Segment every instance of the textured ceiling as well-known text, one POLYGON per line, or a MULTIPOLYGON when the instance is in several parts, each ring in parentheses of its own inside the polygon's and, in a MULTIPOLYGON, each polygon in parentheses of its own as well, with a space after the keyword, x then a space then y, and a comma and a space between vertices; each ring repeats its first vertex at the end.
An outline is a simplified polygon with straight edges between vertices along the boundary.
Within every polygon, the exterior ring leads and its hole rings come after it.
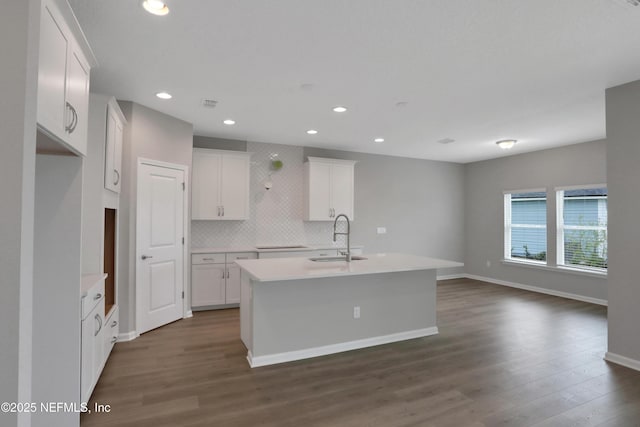
POLYGON ((254 141, 311 146, 458 162, 462 163, 603 138, 605 134, 604 89, 640 78, 640 9, 622 0, 347 0, 291 0, 263 1, 166 0, 171 12, 163 18, 146 13, 138 0, 97 1, 69 0, 101 65, 92 72, 92 90, 136 102, 195 124, 195 134, 254 141), (520 142, 509 152, 498 149, 495 140, 514 138, 520 142), (166 102, 153 95, 165 89, 175 97, 166 102), (203 97, 219 101, 214 109, 201 107, 203 97), (337 104, 350 108, 343 115, 330 111, 337 104), (230 117, 238 123, 230 128, 221 122, 230 117), (444 138, 455 139, 454 144, 438 144, 444 138), (318 135, 306 135, 306 129, 318 129, 318 135), (375 137, 385 137, 385 143, 372 143, 375 137))

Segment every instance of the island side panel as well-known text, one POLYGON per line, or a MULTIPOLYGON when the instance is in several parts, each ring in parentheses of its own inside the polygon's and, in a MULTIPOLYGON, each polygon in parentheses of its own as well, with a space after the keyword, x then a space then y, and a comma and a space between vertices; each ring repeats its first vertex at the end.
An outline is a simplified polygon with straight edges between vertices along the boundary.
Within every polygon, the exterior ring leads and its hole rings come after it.
POLYGON ((403 333, 414 332, 417 336, 424 331, 423 336, 436 333, 436 270, 431 270, 414 271, 270 282, 252 282, 252 313, 253 317, 252 356, 258 357, 298 351, 403 333), (360 319, 354 319, 354 310, 356 306, 360 307, 360 319))
POLYGON ((241 270, 241 276, 240 317, 241 339, 250 352, 252 349, 252 338, 253 334, 252 313, 252 289, 250 276, 243 270, 241 270))

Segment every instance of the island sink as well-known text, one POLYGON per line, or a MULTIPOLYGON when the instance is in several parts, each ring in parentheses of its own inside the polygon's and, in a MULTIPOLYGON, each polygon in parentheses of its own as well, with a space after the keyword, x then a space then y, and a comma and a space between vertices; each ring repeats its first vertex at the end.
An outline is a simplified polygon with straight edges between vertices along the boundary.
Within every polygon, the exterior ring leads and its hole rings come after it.
MULTIPOLYGON (((334 257, 315 257, 309 258, 310 261, 317 262, 334 262, 345 261, 346 263, 347 259, 346 256, 338 256, 334 257)), ((352 256, 351 259, 353 261, 364 260, 368 259, 367 258, 359 256, 352 256)))

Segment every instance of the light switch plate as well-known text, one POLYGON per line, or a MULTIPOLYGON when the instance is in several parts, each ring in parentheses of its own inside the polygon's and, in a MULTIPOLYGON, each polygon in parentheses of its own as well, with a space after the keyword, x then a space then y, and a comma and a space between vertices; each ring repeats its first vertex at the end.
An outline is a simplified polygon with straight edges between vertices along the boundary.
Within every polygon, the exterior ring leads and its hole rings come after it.
POLYGON ((377 234, 386 234, 387 230, 386 231, 386 227, 377 227, 377 234))

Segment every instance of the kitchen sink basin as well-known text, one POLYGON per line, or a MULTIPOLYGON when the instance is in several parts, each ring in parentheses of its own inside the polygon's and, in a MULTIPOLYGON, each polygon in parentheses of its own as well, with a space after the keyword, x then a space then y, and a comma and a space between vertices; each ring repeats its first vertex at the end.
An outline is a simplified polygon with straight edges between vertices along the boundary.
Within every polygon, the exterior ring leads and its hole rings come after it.
MULTIPOLYGON (((346 257, 344 256, 337 256, 335 257, 315 257, 309 258, 310 261, 317 262, 333 262, 346 261, 346 257)), ((352 256, 351 259, 353 261, 366 260, 367 258, 359 256, 352 256)))

